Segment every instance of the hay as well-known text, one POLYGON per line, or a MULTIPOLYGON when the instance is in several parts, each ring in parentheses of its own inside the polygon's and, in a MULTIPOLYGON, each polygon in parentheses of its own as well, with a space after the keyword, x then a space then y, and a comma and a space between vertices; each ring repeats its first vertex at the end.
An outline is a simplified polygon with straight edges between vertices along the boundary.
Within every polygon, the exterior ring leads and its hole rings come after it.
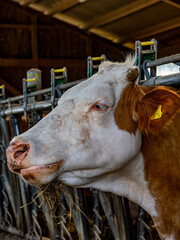
MULTIPOLYGON (((46 185, 43 185, 40 189, 40 191, 42 199, 42 204, 44 203, 47 207, 50 215, 54 217, 53 218, 59 217, 62 213, 63 209, 65 210, 65 209, 62 202, 63 199, 62 194, 63 193, 62 189, 62 185, 59 181, 55 181, 55 182, 50 183, 46 185)), ((71 216, 71 213, 70 214, 71 216)))
POLYGON ((75 195, 78 200, 80 200, 79 198, 74 192, 71 188, 66 186, 67 190, 64 189, 62 184, 58 181, 55 181, 48 184, 42 185, 39 189, 36 196, 34 197, 32 201, 20 207, 21 208, 25 207, 33 203, 34 202, 36 202, 36 205, 40 200, 40 204, 38 204, 38 207, 41 208, 43 204, 47 207, 48 213, 50 214, 57 224, 61 224, 63 222, 68 219, 70 224, 72 216, 72 205, 74 209, 74 207, 82 213, 88 220, 89 221, 88 217, 86 215, 74 201, 71 196, 75 195), (65 196, 68 197, 69 202, 68 206, 69 210, 69 212, 67 212, 67 198, 65 202, 65 196), (59 222, 60 218, 62 214, 67 216, 63 219, 63 220, 59 222), (71 192, 73 194, 68 193, 67 191, 71 192), (66 206, 63 205, 65 204, 66 206))

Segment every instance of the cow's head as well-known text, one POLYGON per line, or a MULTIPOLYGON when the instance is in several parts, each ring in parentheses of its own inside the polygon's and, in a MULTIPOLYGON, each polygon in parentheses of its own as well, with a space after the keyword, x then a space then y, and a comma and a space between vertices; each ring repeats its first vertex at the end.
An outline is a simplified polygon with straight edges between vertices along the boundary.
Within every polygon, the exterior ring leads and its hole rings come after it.
POLYGON ((8 166, 13 171, 21 174, 23 178, 31 184, 38 185, 48 183, 56 179, 60 180, 62 183, 73 186, 89 186, 94 182, 101 178, 122 168, 135 158, 140 152, 142 132, 155 132, 159 126, 164 126, 175 113, 179 106, 172 104, 178 96, 172 92, 161 88, 150 90, 140 88, 135 83, 138 73, 137 68, 133 67, 133 62, 129 57, 125 63, 118 63, 104 62, 100 67, 99 72, 86 81, 81 83, 65 92, 58 102, 58 106, 36 125, 31 129, 12 140, 7 151, 8 166), (157 111, 161 112, 160 118, 152 117, 157 111))

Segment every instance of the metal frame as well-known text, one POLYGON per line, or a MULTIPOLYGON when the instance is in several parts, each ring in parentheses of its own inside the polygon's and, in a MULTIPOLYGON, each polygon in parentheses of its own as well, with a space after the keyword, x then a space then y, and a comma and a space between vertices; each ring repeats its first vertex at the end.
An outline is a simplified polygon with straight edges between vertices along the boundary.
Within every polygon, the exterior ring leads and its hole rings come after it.
MULTIPOLYGON (((42 200, 40 197, 31 204, 23 208, 19 207, 32 201, 36 192, 35 188, 28 185, 20 178, 12 173, 8 170, 6 161, 5 150, 9 143, 9 135, 15 136, 20 134, 20 122, 21 116, 26 115, 28 120, 28 115, 33 113, 36 117, 31 119, 32 123, 31 126, 37 123, 42 117, 42 112, 49 110, 57 104, 58 98, 55 98, 55 84, 50 88, 33 92, 27 93, 25 86, 27 82, 25 78, 23 95, 17 97, 1 100, 0 105, 0 122, 1 126, 0 141, 0 149, 1 153, 0 166, 0 185, 1 189, 0 196, 0 229, 28 239, 42 239, 44 227, 38 218, 39 204, 42 200), (46 101, 36 102, 37 96, 51 94, 51 95, 46 101), (10 130, 7 125, 7 116, 9 119, 10 130), (34 99, 28 104, 28 98, 34 99)), ((86 240, 92 239, 92 234, 94 240, 98 240, 102 239, 102 234, 107 226, 107 222, 112 232, 111 239, 120 240, 132 240, 133 236, 131 229, 131 221, 128 200, 109 193, 105 193, 97 190, 91 189, 93 198, 93 204, 92 213, 93 223, 89 223, 85 215, 88 215, 84 190, 80 189, 71 189, 63 187, 66 194, 61 193, 63 210, 59 220, 59 225, 54 222, 45 205, 41 207, 41 214, 43 213, 49 232, 49 236, 51 240, 66 239, 73 239, 66 225, 67 219, 66 215, 68 214, 70 207, 72 210, 72 216, 77 232, 79 239, 86 240), (69 197, 73 200, 72 202, 69 197)), ((146 234, 149 233, 152 240, 153 238, 152 232, 145 222, 146 220, 146 212, 140 207, 139 214, 139 219, 137 239, 145 239, 146 234)), ((145 81, 150 85, 165 84, 168 78, 180 85, 180 74, 176 74, 176 76, 172 75, 166 77, 155 77, 145 81)), ((146 67, 154 67, 158 64, 170 61, 176 62, 180 60, 180 55, 146 63, 146 67)), ((83 79, 74 82, 61 84, 57 86, 61 92, 87 79, 83 79)))

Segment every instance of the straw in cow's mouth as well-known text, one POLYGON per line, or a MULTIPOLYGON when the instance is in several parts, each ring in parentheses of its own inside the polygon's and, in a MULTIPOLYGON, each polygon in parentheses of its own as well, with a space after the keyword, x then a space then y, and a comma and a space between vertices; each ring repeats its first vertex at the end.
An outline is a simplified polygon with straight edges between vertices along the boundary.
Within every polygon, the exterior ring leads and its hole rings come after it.
MULTIPOLYGON (((63 186, 60 181, 56 181, 49 184, 42 186, 41 190, 42 192, 42 197, 44 202, 48 208, 50 212, 54 218, 59 218, 59 217, 64 209, 65 214, 67 211, 67 210, 64 206, 63 198, 62 195, 63 195, 69 199, 69 212, 67 215, 68 218, 69 216, 69 223, 71 220, 71 213, 72 205, 76 206, 77 209, 89 220, 85 213, 84 213, 74 201, 71 196, 68 192, 73 192, 73 194, 75 194, 73 190, 69 187, 67 185, 65 190, 63 186)), ((77 195, 76 197, 79 199, 79 198, 77 195)), ((59 224, 61 223, 60 221, 59 224)))
MULTIPOLYGON (((48 208, 49 212, 54 218, 60 216, 64 207, 62 203, 62 193, 63 193, 62 189, 62 185, 59 181, 55 181, 55 182, 50 183, 46 185, 44 185, 40 188, 40 192, 42 192, 42 197, 43 203, 45 203, 48 208)), ((71 213, 70 214, 71 216, 71 213)))
MULTIPOLYGON (((22 208, 35 202, 37 198, 40 198, 41 204, 38 206, 41 207, 43 203, 44 204, 46 205, 49 213, 54 219, 57 224, 60 224, 62 220, 61 221, 60 217, 62 214, 64 212, 66 216, 65 219, 69 218, 69 223, 71 220, 71 213, 72 205, 75 205, 77 208, 88 220, 89 221, 88 217, 86 215, 73 200, 71 196, 63 187, 60 181, 55 181, 48 184, 42 185, 38 191, 37 195, 34 198, 31 202, 21 207, 22 208), (69 213, 67 212, 67 208, 65 208, 64 203, 66 202, 63 202, 64 200, 63 196, 66 196, 69 200, 69 213)), ((75 194, 73 190, 71 188, 66 186, 67 189, 68 187, 68 191, 72 192, 72 190, 74 195, 75 194)))

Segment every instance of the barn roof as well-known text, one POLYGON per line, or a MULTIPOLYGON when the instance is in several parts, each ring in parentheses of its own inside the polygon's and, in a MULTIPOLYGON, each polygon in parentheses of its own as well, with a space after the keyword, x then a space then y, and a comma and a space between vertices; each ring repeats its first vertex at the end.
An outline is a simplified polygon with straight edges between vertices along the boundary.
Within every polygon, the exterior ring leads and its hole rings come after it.
POLYGON ((9 0, 24 6, 37 10, 74 26, 87 32, 89 32, 109 40, 113 42, 124 46, 133 49, 135 40, 142 40, 156 38, 161 43, 161 47, 168 48, 174 44, 176 45, 176 49, 180 51, 180 42, 178 39, 180 35, 180 4, 179 0, 120 0, 65 0, 9 0))

